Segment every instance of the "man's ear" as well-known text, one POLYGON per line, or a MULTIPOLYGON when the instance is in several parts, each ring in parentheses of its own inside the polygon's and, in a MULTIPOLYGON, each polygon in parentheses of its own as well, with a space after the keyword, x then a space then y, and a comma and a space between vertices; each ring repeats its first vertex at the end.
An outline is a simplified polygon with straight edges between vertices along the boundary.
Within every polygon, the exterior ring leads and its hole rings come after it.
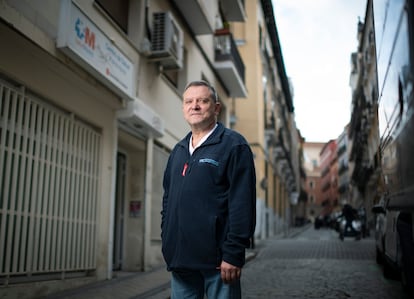
POLYGON ((215 105, 215 114, 218 115, 219 114, 221 110, 221 106, 220 102, 216 102, 215 105))

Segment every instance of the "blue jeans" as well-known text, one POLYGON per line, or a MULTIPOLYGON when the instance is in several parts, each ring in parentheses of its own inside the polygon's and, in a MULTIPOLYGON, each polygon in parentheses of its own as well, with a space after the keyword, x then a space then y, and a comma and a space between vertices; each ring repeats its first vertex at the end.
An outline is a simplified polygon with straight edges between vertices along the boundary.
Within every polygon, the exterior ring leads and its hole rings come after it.
POLYGON ((222 281, 220 271, 218 270, 202 270, 198 271, 186 270, 181 271, 172 271, 171 288, 171 299, 203 299, 205 293, 209 299, 241 299, 241 289, 240 280, 231 284, 226 284, 222 281))

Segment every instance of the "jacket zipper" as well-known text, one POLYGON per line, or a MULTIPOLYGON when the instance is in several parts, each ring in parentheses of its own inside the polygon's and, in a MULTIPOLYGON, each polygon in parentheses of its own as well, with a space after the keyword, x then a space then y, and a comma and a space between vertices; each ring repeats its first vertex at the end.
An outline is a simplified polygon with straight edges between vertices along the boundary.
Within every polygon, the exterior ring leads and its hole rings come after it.
POLYGON ((187 160, 184 164, 182 172, 182 176, 185 176, 186 174, 186 172, 188 168, 188 162, 187 160))

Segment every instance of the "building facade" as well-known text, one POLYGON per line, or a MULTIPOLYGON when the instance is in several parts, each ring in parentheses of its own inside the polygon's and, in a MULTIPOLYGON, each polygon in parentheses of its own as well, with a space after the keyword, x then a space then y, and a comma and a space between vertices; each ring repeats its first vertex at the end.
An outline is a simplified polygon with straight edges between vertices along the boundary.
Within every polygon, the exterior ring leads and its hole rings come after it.
POLYGON ((215 85, 223 108, 218 119, 225 125, 241 132, 251 144, 256 162, 258 198, 256 238, 265 238, 289 227, 292 218, 291 207, 297 203, 300 184, 297 131, 294 124, 292 95, 284 67, 271 1, 192 1, 100 0, 22 1, 0 0, 0 35, 3 43, 0 49, 0 262, 0 290, 1 294, 25 298, 38 297, 98 280, 111 279, 115 271, 146 271, 162 264, 160 232, 160 215, 162 199, 162 176, 169 153, 173 147, 190 129, 181 116, 181 95, 187 81, 202 79, 215 85))
POLYGON ((257 183, 257 221, 255 238, 259 240, 286 231, 294 218, 292 209, 297 203, 300 188, 298 135, 294 121, 294 111, 292 89, 286 73, 274 16, 272 1, 246 1, 246 9, 249 13, 245 23, 232 23, 233 34, 240 45, 239 49, 246 67, 246 86, 249 96, 245 99, 235 101, 232 110, 235 116, 232 126, 235 130, 242 132, 249 142, 255 155, 257 183))
POLYGON ((351 199, 350 194, 350 186, 349 163, 349 153, 348 130, 348 124, 344 130, 342 134, 337 138, 337 145, 338 167, 338 183, 339 203, 342 207, 346 203, 350 203, 351 199))
POLYGON ((336 140, 331 140, 325 144, 320 153, 321 171, 321 181, 322 203, 322 216, 328 216, 337 209, 339 204, 338 199, 338 163, 337 148, 337 144, 336 140))
POLYGON ((372 1, 367 1, 365 20, 358 23, 358 47, 357 51, 351 55, 351 59, 352 65, 350 77, 350 83, 352 90, 352 104, 351 119, 349 127, 349 134, 350 154, 349 158, 350 164, 351 194, 351 202, 354 207, 359 208, 364 207, 367 212, 368 220, 371 225, 373 224, 373 217, 371 211, 374 202, 378 200, 378 185, 381 171, 380 166, 381 157, 378 118, 378 104, 377 99, 379 94, 377 74, 374 27, 372 5, 372 1))
POLYGON ((315 217, 319 216, 322 211, 322 206, 323 198, 322 194, 321 175, 321 168, 320 153, 325 144, 321 142, 305 142, 303 146, 304 163, 303 163, 306 176, 306 190, 308 199, 307 210, 307 218, 314 222, 315 217))

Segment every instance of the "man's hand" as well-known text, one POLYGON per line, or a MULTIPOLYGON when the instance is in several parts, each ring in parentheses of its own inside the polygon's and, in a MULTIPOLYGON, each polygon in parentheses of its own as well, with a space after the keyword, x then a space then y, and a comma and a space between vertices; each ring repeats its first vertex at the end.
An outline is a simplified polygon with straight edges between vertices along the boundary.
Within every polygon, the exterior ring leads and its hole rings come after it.
POLYGON ((224 283, 231 283, 236 281, 240 279, 241 275, 241 268, 234 266, 224 261, 222 261, 220 267, 217 268, 220 269, 221 273, 221 277, 224 283))

